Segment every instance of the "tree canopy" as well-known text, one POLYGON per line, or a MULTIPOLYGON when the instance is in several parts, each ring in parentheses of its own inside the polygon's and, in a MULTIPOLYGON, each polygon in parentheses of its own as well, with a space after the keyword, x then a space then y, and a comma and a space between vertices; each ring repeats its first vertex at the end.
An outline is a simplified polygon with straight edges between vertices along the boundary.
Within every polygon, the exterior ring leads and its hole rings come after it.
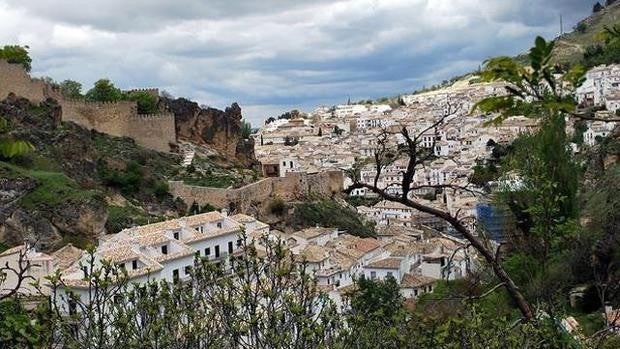
POLYGON ((21 64, 28 73, 31 69, 32 60, 28 52, 29 46, 10 45, 6 45, 0 49, 0 59, 6 60, 10 63, 21 64))

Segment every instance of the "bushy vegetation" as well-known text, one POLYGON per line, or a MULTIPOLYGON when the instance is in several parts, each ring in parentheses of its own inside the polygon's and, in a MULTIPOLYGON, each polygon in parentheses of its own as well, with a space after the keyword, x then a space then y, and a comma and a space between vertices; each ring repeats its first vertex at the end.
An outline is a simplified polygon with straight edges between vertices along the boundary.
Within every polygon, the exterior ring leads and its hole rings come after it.
POLYGON ((292 225, 298 227, 306 227, 319 225, 325 227, 332 227, 345 230, 350 234, 365 237, 375 236, 374 225, 363 221, 359 215, 353 210, 348 208, 333 200, 316 200, 297 203, 294 207, 294 213, 292 219, 292 225))
POLYGON ((20 64, 24 67, 25 70, 29 72, 31 70, 31 66, 32 60, 28 52, 29 46, 9 45, 4 45, 0 50, 0 59, 9 61, 9 63, 20 64))
POLYGON ((20 201, 20 205, 25 208, 33 209, 41 206, 56 207, 70 201, 84 202, 100 195, 97 191, 82 189, 79 185, 62 173, 25 169, 12 164, 0 161, 0 173, 3 178, 20 178, 31 179, 36 182, 36 187, 24 196, 20 201))
POLYGON ((137 161, 130 161, 124 170, 114 169, 107 168, 103 163, 100 167, 100 175, 103 181, 108 185, 119 189, 124 194, 133 194, 140 190, 143 180, 143 172, 142 167, 137 161))
POLYGON ((164 217, 150 215, 140 209, 133 206, 120 206, 110 205, 108 208, 108 217, 106 223, 106 230, 110 233, 116 233, 127 227, 143 225, 164 220, 164 217))
POLYGON ((268 208, 269 212, 273 214, 279 215, 283 214, 286 208, 286 206, 284 200, 278 197, 276 198, 275 198, 269 203, 268 208))
POLYGON ((90 101, 105 102, 113 102, 121 100, 123 98, 123 94, 121 90, 114 85, 109 79, 104 79, 99 80, 95 82, 93 88, 90 89, 85 95, 86 100, 90 101))
POLYGON ((156 97, 149 93, 145 91, 135 91, 125 94, 123 97, 129 100, 137 102, 137 109, 138 113, 143 114, 153 114, 158 113, 158 101, 156 97))

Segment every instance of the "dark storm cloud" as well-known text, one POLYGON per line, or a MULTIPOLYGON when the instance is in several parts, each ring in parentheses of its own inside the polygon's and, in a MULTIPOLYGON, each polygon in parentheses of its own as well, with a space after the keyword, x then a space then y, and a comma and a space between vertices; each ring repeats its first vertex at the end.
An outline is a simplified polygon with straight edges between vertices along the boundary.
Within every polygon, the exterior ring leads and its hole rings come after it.
POLYGON ((527 49, 537 34, 550 38, 558 34, 560 14, 567 29, 591 10, 591 3, 581 0, 380 0, 304 1, 274 0, 260 1, 232 1, 94 0, 88 1, 49 0, 33 1, 0 0, 0 42, 29 44, 34 60, 33 71, 35 75, 47 75, 57 79, 71 78, 84 82, 87 86, 100 77, 112 78, 121 87, 155 86, 221 108, 237 100, 255 124, 269 115, 295 107, 310 109, 319 104, 332 104, 352 99, 371 98, 407 92, 477 68, 484 59, 497 55, 514 55, 527 49))

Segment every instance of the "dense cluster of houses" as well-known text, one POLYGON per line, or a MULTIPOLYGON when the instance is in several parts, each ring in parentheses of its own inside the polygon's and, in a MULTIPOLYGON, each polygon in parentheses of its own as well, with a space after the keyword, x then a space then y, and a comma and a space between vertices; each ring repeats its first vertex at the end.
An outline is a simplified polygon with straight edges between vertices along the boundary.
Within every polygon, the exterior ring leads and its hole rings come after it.
MULTIPOLYGON (((505 84, 500 82, 481 83, 474 77, 469 77, 444 88, 424 93, 402 96, 399 106, 379 104, 350 104, 319 108, 307 115, 300 114, 297 118, 272 122, 261 129, 256 135, 256 156, 267 170, 264 175, 283 176, 290 172, 318 172, 329 169, 351 169, 355 164, 366 163, 359 169, 362 182, 374 185, 376 177, 378 187, 393 195, 401 195, 402 174, 407 166, 407 159, 399 159, 384 167, 377 177, 373 156, 382 145, 394 149, 406 141, 401 132, 405 127, 410 135, 419 136, 419 146, 435 155, 415 172, 409 197, 418 200, 434 200, 425 203, 461 216, 476 216, 477 199, 468 191, 443 190, 437 197, 430 186, 447 185, 457 187, 470 186, 469 179, 476 165, 488 159, 497 144, 506 145, 522 134, 536 130, 538 125, 536 120, 522 116, 511 117, 498 124, 487 123, 495 116, 472 111, 473 106, 483 98, 506 94, 505 84)), ((587 73, 585 83, 577 91, 577 98, 582 107, 593 107, 596 118, 604 119, 619 112, 620 84, 620 65, 595 67, 587 73)), ((387 219, 393 209, 384 207, 380 203, 372 207, 359 207, 358 211, 381 225, 394 224, 407 227, 423 224, 435 224, 432 219, 420 214, 413 214, 387 219)), ((611 133, 616 126, 614 122, 588 121, 580 126, 584 145, 592 146, 611 133)), ((352 196, 375 197, 374 192, 359 187, 351 192, 352 196)), ((575 125, 571 123, 568 131, 576 132, 575 125)), ((581 146, 574 143, 573 147, 577 152, 581 146)), ((345 188, 352 183, 345 181, 345 188)))
MULTIPOLYGON (((40 291, 31 286, 31 281, 36 280, 44 294, 50 294, 50 289, 46 277, 60 270, 63 286, 54 293, 59 301, 65 301, 64 294, 70 290, 84 299, 88 297, 89 278, 93 268, 99 268, 105 260, 126 271, 130 282, 140 284, 152 280, 165 280, 171 282, 181 282, 190 277, 195 258, 205 258, 228 269, 231 257, 240 256, 244 253, 244 242, 253 243, 259 251, 264 248, 261 237, 281 240, 299 263, 306 263, 307 271, 315 276, 319 287, 339 301, 342 292, 351 288, 356 278, 363 276, 370 279, 381 280, 391 275, 400 284, 403 296, 414 299, 424 293, 432 291, 434 283, 441 279, 455 279, 465 277, 473 264, 474 259, 463 242, 452 237, 436 234, 432 237, 424 232, 386 231, 378 238, 360 238, 332 228, 313 227, 288 234, 278 231, 271 231, 268 225, 246 215, 227 216, 225 212, 211 212, 125 229, 117 234, 100 236, 93 260, 88 253, 69 244, 51 254, 42 253, 27 245, 18 246, 0 254, 0 262, 18 269, 18 263, 31 262, 31 267, 27 272, 29 278, 22 286, 19 292, 25 295, 37 295, 40 291)), ((8 279, 2 284, 5 291, 14 287, 17 280, 13 277, 8 279)))
MULTIPOLYGON (((595 109, 594 116, 598 119, 603 119, 620 115, 620 63, 613 65, 604 65, 593 68, 586 73, 586 81, 577 89, 576 97, 581 107, 595 109)), ((587 128, 583 134, 583 139, 584 143, 591 146, 596 144, 600 139, 608 136, 616 125, 612 122, 604 122, 599 120, 586 122, 587 128)))

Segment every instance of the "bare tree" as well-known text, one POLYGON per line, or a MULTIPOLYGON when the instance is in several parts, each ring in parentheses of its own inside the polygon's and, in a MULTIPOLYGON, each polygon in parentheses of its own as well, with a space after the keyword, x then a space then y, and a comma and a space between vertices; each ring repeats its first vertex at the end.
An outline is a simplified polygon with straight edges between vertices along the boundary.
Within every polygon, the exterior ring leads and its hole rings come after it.
POLYGON ((458 191, 473 191, 469 187, 456 184, 436 184, 418 185, 414 183, 414 178, 417 171, 425 166, 434 156, 434 149, 440 126, 444 125, 462 109, 461 105, 454 105, 448 102, 447 107, 443 114, 427 127, 413 135, 406 126, 402 126, 399 132, 405 143, 395 148, 388 145, 388 132, 383 132, 378 138, 378 145, 374 155, 375 174, 373 183, 368 183, 361 180, 358 167, 347 172, 353 183, 344 192, 348 194, 357 189, 366 188, 385 200, 396 202, 444 220, 457 232, 462 235, 490 266, 502 285, 507 291, 520 309, 524 321, 532 320, 534 316, 531 306, 525 297, 503 267, 499 259, 499 248, 496 252, 487 244, 476 236, 465 223, 458 213, 453 215, 449 212, 423 204, 412 195, 415 190, 422 189, 450 189, 458 191), (401 172, 402 178, 399 183, 401 191, 397 194, 388 191, 396 183, 389 183, 384 187, 378 186, 382 171, 400 157, 404 157, 407 163, 406 169, 401 172), (422 145, 422 137, 430 132, 435 135, 430 147, 422 145))
POLYGON ((31 260, 28 258, 29 244, 25 243, 23 247, 19 247, 17 262, 13 267, 8 261, 2 266, 0 266, 0 302, 2 301, 19 295, 23 286, 27 286, 27 282, 34 282, 37 280, 30 274, 30 270, 40 266, 37 264, 33 264, 31 260), (10 285, 6 284, 8 279, 12 281, 10 285))

